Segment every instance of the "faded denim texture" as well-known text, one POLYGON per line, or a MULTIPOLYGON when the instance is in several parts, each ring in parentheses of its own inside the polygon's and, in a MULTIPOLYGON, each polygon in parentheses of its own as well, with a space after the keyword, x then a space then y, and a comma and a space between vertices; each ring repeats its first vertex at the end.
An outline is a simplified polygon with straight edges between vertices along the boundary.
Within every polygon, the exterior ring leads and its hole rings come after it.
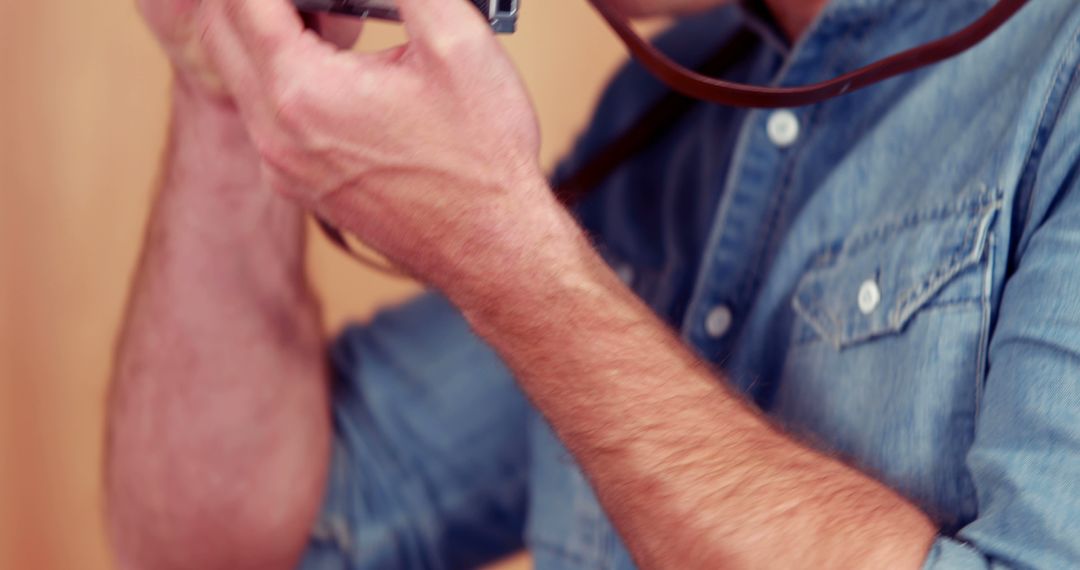
MULTIPOLYGON (((793 143, 779 146, 767 127, 775 113, 699 105, 650 148, 620 168, 579 209, 580 218, 614 268, 701 355, 793 434, 865 470, 920 506, 942 529, 925 568, 1080 568, 1080 93, 1080 4, 1072 0, 1035 0, 989 41, 956 59, 830 102, 793 110, 799 131, 793 143)), ((631 569, 633 564, 578 468, 493 354, 444 300, 432 294, 345 332, 335 346, 337 444, 326 505, 314 531, 304 568, 464 568, 528 545, 539 569, 631 569)), ((835 0, 796 46, 788 46, 764 23, 733 6, 689 19, 657 41, 664 50, 689 65, 700 61, 749 20, 762 35, 758 48, 726 74, 728 80, 792 86, 820 81, 963 27, 990 7, 992 0, 835 0)), ((664 90, 633 64, 617 75, 577 147, 555 176, 564 176, 635 120, 664 90)))

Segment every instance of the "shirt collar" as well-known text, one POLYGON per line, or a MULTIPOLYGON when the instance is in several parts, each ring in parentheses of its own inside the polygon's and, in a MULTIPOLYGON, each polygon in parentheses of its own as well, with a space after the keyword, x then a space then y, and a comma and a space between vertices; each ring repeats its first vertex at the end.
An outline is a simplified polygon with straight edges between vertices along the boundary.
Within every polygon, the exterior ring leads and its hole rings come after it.
POLYGON ((794 45, 780 28, 764 0, 737 0, 747 26, 754 30, 773 49, 786 59, 802 49, 807 44, 835 43, 835 38, 852 35, 862 38, 859 43, 868 53, 864 55, 872 59, 893 53, 877 53, 874 45, 891 44, 890 40, 900 36, 917 41, 930 41, 951 32, 971 22, 961 18, 975 14, 982 15, 999 0, 949 0, 948 5, 929 6, 908 0, 830 0, 794 45))

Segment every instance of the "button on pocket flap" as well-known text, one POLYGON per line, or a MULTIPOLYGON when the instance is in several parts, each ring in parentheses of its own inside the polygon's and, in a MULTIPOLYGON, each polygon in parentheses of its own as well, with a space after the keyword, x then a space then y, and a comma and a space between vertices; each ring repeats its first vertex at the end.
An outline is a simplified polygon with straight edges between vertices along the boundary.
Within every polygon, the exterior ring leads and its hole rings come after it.
MULTIPOLYGON (((853 230, 851 234, 819 256, 797 286, 792 305, 816 332, 839 349, 864 340, 900 331, 915 313, 930 302, 961 273, 981 259, 989 226, 1001 205, 999 196, 980 185, 968 189, 948 202, 896 216, 889 216, 853 230)), ((978 298, 980 283, 972 282, 968 290, 963 287, 950 291, 948 298, 978 298)))

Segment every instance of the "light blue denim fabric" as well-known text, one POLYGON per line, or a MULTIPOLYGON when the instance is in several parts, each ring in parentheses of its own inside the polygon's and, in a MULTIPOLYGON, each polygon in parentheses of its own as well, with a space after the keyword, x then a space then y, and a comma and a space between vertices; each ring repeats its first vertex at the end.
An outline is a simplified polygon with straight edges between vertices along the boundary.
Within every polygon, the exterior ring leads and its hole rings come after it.
MULTIPOLYGON (((699 105, 652 146, 616 171, 578 212, 606 258, 702 357, 718 364, 732 383, 795 435, 860 467, 921 507, 941 529, 925 568, 1080 568, 1080 93, 1080 4, 1072 0, 1033 0, 1016 19, 981 46, 953 60, 827 103, 791 110, 792 116, 699 105), (768 126, 789 127, 786 141, 768 126)), ((430 295, 345 332, 334 348, 337 445, 325 509, 316 526, 304 568, 463 568, 528 545, 539 569, 631 569, 634 565, 572 458, 519 392, 506 369, 443 299, 430 295)), ((760 21, 761 45, 724 75, 731 80, 792 86, 825 79, 960 28, 989 8, 992 0, 835 0, 798 44, 789 48, 760 21)), ((664 90, 636 66, 629 66, 614 80, 577 148, 556 175, 563 177, 634 121, 664 90)), ((749 19, 733 6, 687 20, 657 43, 682 62, 697 64, 749 19)))

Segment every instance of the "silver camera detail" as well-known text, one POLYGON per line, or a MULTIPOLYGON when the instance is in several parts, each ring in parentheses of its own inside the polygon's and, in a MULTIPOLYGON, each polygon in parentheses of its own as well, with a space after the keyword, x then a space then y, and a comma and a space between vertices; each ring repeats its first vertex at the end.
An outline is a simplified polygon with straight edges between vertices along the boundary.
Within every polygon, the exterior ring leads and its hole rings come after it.
MULTIPOLYGON (((401 21, 394 0, 293 0, 295 6, 302 11, 315 12, 331 12, 358 16, 401 21)), ((509 34, 515 32, 518 15, 519 0, 468 0, 473 4, 486 16, 496 33, 509 34)))

